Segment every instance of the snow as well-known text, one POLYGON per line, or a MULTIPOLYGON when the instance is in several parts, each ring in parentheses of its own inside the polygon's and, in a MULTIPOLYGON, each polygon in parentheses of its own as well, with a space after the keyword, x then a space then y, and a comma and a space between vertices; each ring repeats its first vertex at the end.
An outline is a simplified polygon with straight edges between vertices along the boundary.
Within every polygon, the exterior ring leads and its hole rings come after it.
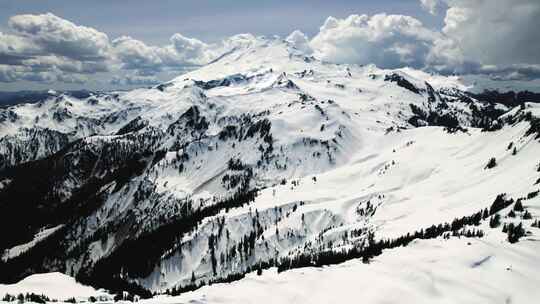
MULTIPOLYGON (((253 214, 257 212, 264 231, 248 261, 234 260, 219 269, 219 275, 231 274, 272 258, 286 257, 308 249, 317 250, 319 236, 324 236, 323 247, 331 250, 349 246, 362 239, 343 241, 342 234, 358 228, 374 231, 377 239, 393 237, 472 214, 489 206, 500 192, 517 199, 537 190, 540 144, 530 136, 525 136, 529 122, 518 122, 493 133, 470 127, 472 119, 470 104, 451 100, 446 111, 458 113, 466 132, 449 133, 441 127, 412 128, 407 121, 412 115, 410 104, 427 109, 444 110, 426 102, 426 81, 436 89, 478 90, 463 77, 434 75, 412 69, 384 70, 371 66, 348 66, 329 64, 291 53, 282 40, 246 39, 250 42, 205 67, 182 75, 168 83, 165 89, 141 89, 120 93, 118 97, 100 96, 96 105, 69 97, 49 99, 40 105, 22 105, 11 108, 21 119, 1 125, 0 135, 17 133, 18 128, 33 125, 69 133, 72 138, 84 138, 84 143, 98 152, 102 143, 112 141, 130 143, 125 135, 112 135, 137 116, 149 122, 149 127, 164 132, 190 107, 197 106, 209 125, 204 137, 197 139, 188 132, 166 137, 157 145, 167 152, 163 160, 113 193, 114 183, 101 190, 108 195, 105 203, 73 231, 77 238, 86 239, 101 227, 121 221, 127 214, 136 214, 141 231, 150 230, 156 219, 172 218, 182 202, 191 198, 195 207, 203 203, 212 204, 211 197, 228 197, 231 193, 220 184, 230 159, 235 158, 255 169, 255 184, 260 190, 255 202, 204 219, 193 233, 182 235, 180 244, 172 244, 149 276, 130 279, 156 292, 188 283, 193 271, 199 279, 212 279, 208 238, 216 233, 219 221, 223 222, 231 237, 216 240, 216 253, 223 253, 252 231, 253 214), (247 138, 240 141, 219 141, 218 135, 227 125, 239 125, 242 115, 259 115, 271 122, 274 155, 269 164, 258 167, 260 138, 247 138), (417 94, 383 79, 394 72, 424 91, 417 94), (147 185, 155 191, 153 199, 135 203, 133 197, 139 185, 147 185), (229 79, 232 85, 203 89, 196 82, 229 79), (184 151, 190 155, 181 172, 172 164, 184 151), (73 115, 60 123, 51 118, 52 114, 66 109, 73 115), (360 215, 358 211, 369 203, 376 208, 374 215, 360 215), (497 157, 497 167, 488 170, 484 168, 490 157, 497 157), (187 144, 177 151, 172 149, 175 139, 187 144), (507 148, 511 141, 518 150, 515 156, 507 148), (105 118, 103 123, 90 123, 105 118), (80 125, 81 118, 89 123, 80 125), (32 119, 41 117, 38 124, 32 119)), ((152 303, 324 303, 356 301, 370 303, 456 303, 529 302, 538 296, 535 286, 539 284, 537 231, 516 244, 508 244, 500 230, 490 230, 484 239, 417 240, 408 247, 389 250, 366 266, 357 260, 330 267, 297 269, 278 274, 269 269, 260 277, 250 273, 246 279, 230 284, 218 284, 173 298, 161 296, 147 301, 152 303)), ((94 262, 116 250, 116 235, 110 234, 107 238, 92 242, 83 260, 66 260, 66 268, 76 270, 82 264, 94 262)), ((11 248, 3 257, 8 259, 31 247, 50 233, 50 229, 36 236, 34 241, 11 248)), ((540 209, 538 198, 523 202, 536 218, 540 209)), ((527 102, 526 111, 540 117, 540 106, 527 102)), ((66 181, 64 192, 68 193, 77 186, 66 181)), ((516 114, 521 110, 516 107, 505 115, 516 114)), ((2 180, 0 186, 8 185, 10 181, 2 180)))
POLYGON ((371 303, 535 303, 540 293, 537 287, 540 283, 537 267, 530 266, 540 264, 538 230, 536 228, 535 234, 513 245, 506 242, 502 233, 497 232, 480 239, 453 238, 449 239, 417 240, 406 247, 387 250, 368 264, 364 264, 359 260, 352 260, 342 264, 317 268, 310 267, 291 270, 278 274, 275 268, 263 271, 262 275, 258 276, 254 273, 248 274, 245 279, 227 284, 216 284, 174 297, 162 296, 140 302, 149 304, 188 303, 350 303, 356 302, 371 303))
MULTIPOLYGON (((226 219, 225 225, 231 232, 231 240, 235 240, 249 232, 249 219, 245 228, 237 229, 255 208, 259 212, 262 224, 268 226, 264 233, 265 239, 283 256, 305 247, 309 243, 314 241, 320 231, 325 231, 325 240, 339 240, 342 231, 362 227, 375 227, 377 238, 395 237, 440 223, 450 222, 455 218, 471 214, 488 207, 498 194, 505 192, 511 197, 518 198, 538 189, 533 185, 538 176, 534 168, 538 162, 538 143, 522 136, 528 126, 524 123, 493 133, 472 129, 466 134, 449 134, 439 127, 419 128, 386 135, 373 135, 373 140, 364 140, 365 144, 350 156, 344 164, 317 174, 296 178, 300 185, 278 185, 261 190, 255 202, 246 207, 233 209, 217 215, 226 219), (266 218, 266 214, 273 214, 276 206, 283 207, 300 201, 306 202, 297 211, 278 221, 277 226, 280 231, 291 231, 302 237, 293 241, 275 239, 274 235, 276 227, 274 217, 266 218), (356 213, 357 206, 364 206, 368 200, 377 206, 377 212, 367 221, 356 213), (484 166, 490 157, 497 157, 498 167, 485 171, 484 166), (519 149, 517 156, 506 150, 507 143, 513 141, 519 149), (305 223, 301 222, 301 214, 305 215, 305 223), (312 179, 313 175, 318 179, 315 183, 312 179)), ((206 219, 192 240, 188 237, 183 241, 196 245, 192 251, 186 250, 163 259, 159 272, 140 282, 161 290, 172 287, 177 283, 189 281, 192 270, 199 274, 208 271, 209 264, 201 261, 208 258, 206 240, 216 226, 215 217, 206 219)), ((268 255, 262 245, 256 249, 258 258, 268 255)), ((539 208, 537 199, 531 203, 531 208, 539 208)))
POLYGON ((83 285, 75 281, 75 279, 61 273, 56 272, 52 273, 37 274, 29 276, 17 283, 8 285, 0 284, 0 297, 2 297, 6 294, 14 295, 30 293, 47 296, 51 299, 60 300, 66 300, 70 298, 74 298, 82 300, 87 300, 90 296, 99 297, 104 297, 111 298, 107 293, 102 290, 96 290, 91 287, 83 285))
POLYGON ((34 246, 36 244, 46 238, 59 229, 64 225, 59 225, 52 227, 43 229, 35 235, 32 241, 16 246, 6 250, 2 256, 2 260, 7 260, 18 256, 34 246))

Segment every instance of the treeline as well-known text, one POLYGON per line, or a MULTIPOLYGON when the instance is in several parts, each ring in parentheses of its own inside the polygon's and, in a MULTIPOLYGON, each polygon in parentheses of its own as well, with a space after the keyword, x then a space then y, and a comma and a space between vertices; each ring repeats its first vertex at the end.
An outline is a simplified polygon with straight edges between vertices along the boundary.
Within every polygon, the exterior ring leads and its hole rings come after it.
POLYGON ((526 102, 537 102, 540 98, 540 94, 528 91, 524 91, 514 92, 515 91, 500 92, 496 90, 485 90, 481 93, 474 94, 472 93, 467 93, 482 102, 491 103, 499 103, 504 104, 511 107, 522 105, 526 102))
MULTIPOLYGON (((490 207, 470 215, 455 219, 450 223, 439 224, 392 239, 388 239, 375 241, 372 233, 368 231, 367 240, 367 245, 360 246, 356 246, 350 249, 344 249, 337 251, 332 250, 309 254, 302 254, 292 257, 285 257, 279 261, 277 266, 279 272, 294 268, 318 266, 328 265, 341 263, 351 259, 360 258, 367 263, 372 258, 381 254, 383 249, 389 249, 408 245, 412 241, 416 239, 432 239, 441 236, 448 238, 452 236, 475 237, 484 237, 484 232, 480 229, 464 229, 465 226, 478 226, 484 220, 490 218, 490 227, 494 228, 500 225, 500 216, 498 212, 511 205, 515 201, 511 198, 506 200, 506 194, 499 194, 490 207)), ((520 222, 519 226, 512 223, 503 227, 503 232, 508 234, 508 241, 515 244, 525 233, 520 222)), ((516 203, 515 208, 519 209, 521 205, 516 203)))
MULTIPOLYGON (((266 269, 272 267, 277 267, 279 272, 285 271, 291 269, 305 267, 318 267, 326 265, 338 264, 351 259, 361 258, 363 262, 368 263, 370 259, 381 254, 384 249, 389 249, 399 247, 406 246, 415 239, 433 239, 442 236, 446 239, 451 236, 458 237, 476 238, 484 236, 484 232, 480 229, 465 229, 466 226, 479 226, 481 222, 489 218, 490 222, 490 226, 500 224, 500 217, 497 212, 511 205, 515 201, 512 199, 506 199, 506 194, 499 194, 490 207, 477 212, 469 216, 454 219, 452 222, 435 225, 392 239, 387 239, 376 241, 372 232, 367 232, 366 242, 361 246, 356 246, 350 249, 344 249, 337 251, 330 250, 319 252, 305 253, 292 257, 285 257, 277 261, 272 259, 267 262, 261 262, 253 269, 247 266, 246 273, 256 269, 258 274, 262 273, 262 269, 266 269)), ((206 282, 204 280, 196 284, 195 273, 192 273, 192 282, 184 286, 180 286, 167 290, 166 294, 173 295, 177 295, 181 293, 197 289, 208 284, 230 282, 244 277, 244 274, 232 274, 225 278, 220 278, 206 282)), ((508 238, 510 242, 515 242, 523 235, 521 225, 515 226, 512 224, 502 231, 512 230, 512 238, 508 238)), ((356 235, 361 235, 363 231, 356 231, 356 235)))
POLYGON ((185 217, 177 218, 172 222, 162 226, 153 231, 134 239, 127 240, 113 253, 109 256, 98 261, 93 268, 86 273, 81 272, 77 277, 78 281, 99 287, 103 287, 115 292, 126 290, 130 291, 144 297, 150 296, 149 292, 143 288, 134 284, 128 285, 126 281, 120 277, 146 277, 152 272, 162 256, 178 239, 178 237, 193 230, 203 219, 217 214, 222 210, 231 208, 240 207, 250 202, 254 201, 257 195, 257 190, 252 190, 240 189, 232 197, 201 209, 193 210, 190 214, 185 217))
MULTIPOLYGON (((451 237, 482 238, 485 232, 477 228, 466 229, 466 226, 479 226, 482 221, 489 219, 491 228, 500 226, 500 216, 498 212, 514 203, 513 199, 507 199, 505 194, 499 194, 490 206, 469 216, 454 219, 452 222, 435 225, 392 239, 375 241, 373 233, 367 232, 366 241, 363 245, 337 251, 330 250, 318 252, 303 253, 293 257, 285 257, 279 260, 272 259, 267 262, 260 262, 253 268, 248 266, 245 272, 232 274, 224 278, 197 281, 195 273, 192 273, 192 279, 189 284, 168 289, 165 293, 171 295, 177 295, 181 293, 194 290, 206 285, 229 282, 243 278, 244 274, 256 270, 259 275, 264 268, 277 267, 279 272, 296 268, 328 265, 341 263, 351 259, 361 258, 363 262, 368 263, 370 259, 381 254, 383 250, 404 246, 416 239, 432 239, 442 236, 446 239, 451 237)), ((521 225, 515 226, 511 224, 503 232, 512 231, 512 237, 508 241, 513 242, 517 241, 522 234, 520 229, 521 225)), ((257 236, 250 235, 245 237, 245 244, 244 249, 249 249, 257 236)), ((351 232, 350 236, 360 236, 366 232, 360 229, 351 232)), ((209 241, 211 251, 216 238, 212 235, 209 241)), ((519 209, 519 203, 515 208, 519 209)), ((213 269, 215 264, 212 262, 213 269)))
POLYGON ((19 303, 29 302, 45 304, 48 302, 51 302, 51 299, 44 295, 40 295, 33 293, 25 293, 27 294, 20 293, 16 296, 8 293, 3 296, 2 301, 7 302, 13 302, 17 301, 19 303))
POLYGON ((472 230, 461 229, 468 225, 478 226, 482 220, 488 218, 488 211, 486 209, 472 215, 454 219, 451 223, 447 223, 435 225, 399 237, 394 239, 388 239, 375 241, 373 233, 368 232, 367 239, 367 244, 362 246, 355 246, 350 249, 343 249, 339 251, 335 251, 331 250, 312 254, 302 254, 292 257, 286 257, 280 260, 278 264, 278 273, 290 269, 304 267, 321 266, 341 263, 351 259, 361 258, 366 264, 372 258, 381 254, 383 249, 389 249, 408 245, 412 241, 416 239, 430 239, 438 237, 449 232, 454 236, 475 237, 481 237, 485 234, 480 229, 472 230))
POLYGON ((186 285, 182 286, 180 285, 166 290, 163 294, 174 296, 176 296, 186 292, 193 291, 202 287, 209 285, 220 283, 228 283, 242 279, 245 277, 245 273, 251 272, 251 270, 248 266, 249 271, 243 273, 239 273, 229 274, 227 277, 223 278, 210 279, 208 282, 202 280, 198 283, 195 282, 195 276, 192 272, 192 278, 190 283, 186 285))
POLYGON ((112 299, 116 302, 122 300, 136 302, 139 297, 135 295, 131 294, 127 292, 123 292, 122 294, 117 295, 112 298, 108 296, 104 295, 97 296, 91 296, 85 299, 78 300, 73 297, 68 298, 60 302, 58 299, 52 299, 42 294, 28 293, 20 293, 16 296, 8 293, 3 296, 1 301, 6 302, 12 302, 23 303, 27 302, 44 304, 52 302, 56 303, 59 302, 71 303, 75 303, 82 302, 80 303, 88 302, 92 303, 99 302, 108 302, 112 299))
MULTIPOLYGON (((0 273, 4 274, 1 280, 12 282, 19 279, 23 276, 37 272, 54 271, 69 272, 62 263, 42 263, 47 259, 63 259, 67 255, 77 257, 82 256, 87 248, 88 240, 82 240, 81 245, 71 248, 70 230, 79 220, 100 207, 106 197, 100 191, 104 185, 115 182, 115 192, 150 165, 154 165, 165 156, 165 151, 156 150, 164 135, 151 128, 146 128, 144 132, 133 132, 134 122, 125 129, 119 140, 97 138, 90 143, 83 140, 72 142, 61 151, 45 159, 0 172, 0 176, 6 176, 13 180, 9 187, 0 192, 0 202, 2 198, 13 203, 0 207, 0 214, 6 215, 6 221, 0 221, 0 228, 10 226, 11 234, 0 235, 0 249, 11 247, 22 240, 31 240, 38 228, 63 223, 64 227, 22 255, 6 262, 0 261, 0 273), (75 172, 83 182, 62 205, 58 204, 64 194, 55 190, 55 186, 69 176, 68 172, 75 172), (42 206, 37 209, 36 201, 42 202, 42 206), (22 229, 11 229, 18 226, 22 229)), ((109 288, 105 282, 109 281, 118 291, 122 288, 141 291, 140 286, 128 284, 118 277, 126 275, 143 276, 150 273, 164 251, 171 248, 178 241, 178 236, 190 231, 203 219, 224 210, 241 206, 255 199, 257 191, 248 189, 253 175, 252 169, 236 160, 231 160, 229 164, 231 171, 242 169, 245 173, 232 183, 237 190, 231 198, 219 202, 209 207, 192 210, 191 206, 179 216, 155 231, 130 238, 121 245, 118 252, 98 262, 96 271, 92 269, 93 265, 83 268, 77 278, 88 283, 109 288)), ((264 151, 268 155, 272 150, 271 122, 266 119, 253 123, 250 116, 240 134, 245 133, 245 138, 259 135, 267 147, 264 151)), ((204 129, 204 123, 196 108, 186 113, 189 117, 185 126, 204 129)), ((127 216, 125 221, 99 230, 105 232, 118 227, 129 227, 132 218, 127 216)), ((151 194, 143 191, 137 191, 136 198, 141 200, 151 194)), ((108 233, 99 235, 105 238, 108 233)))
POLYGON ((525 231, 522 226, 522 222, 517 225, 516 226, 513 222, 508 224, 504 224, 503 229, 502 228, 503 233, 507 233, 507 239, 510 243, 514 243, 518 242, 521 237, 525 235, 525 231))
POLYGON ((245 272, 235 273, 230 274, 225 277, 210 279, 208 281, 202 280, 198 283, 196 283, 196 275, 192 271, 192 277, 190 283, 183 285, 176 286, 172 288, 167 289, 164 293, 165 294, 173 296, 179 295, 183 293, 196 290, 207 285, 211 285, 221 283, 228 283, 236 281, 245 278, 245 274, 256 270, 258 275, 261 275, 263 269, 267 269, 276 266, 276 263, 274 259, 270 259, 269 261, 265 262, 261 261, 254 267, 247 266, 245 272))
MULTIPOLYGON (((58 198, 51 195, 45 186, 54 184, 57 176, 69 171, 63 166, 58 166, 55 162, 62 162, 62 158, 53 160, 48 167, 41 164, 49 159, 25 164, 26 169, 17 171, 17 183, 14 182, 8 190, 0 193, 0 200, 5 197, 14 204, 0 207, 0 214, 5 215, 2 211, 6 211, 5 217, 11 217, 0 226, 15 222, 8 230, 14 232, 0 236, 0 248, 9 247, 11 238, 27 234, 32 235, 39 225, 50 226, 66 223, 65 225, 27 251, 16 257, 5 261, 0 261, 1 281, 6 282, 15 282, 26 275, 41 272, 58 271, 67 272, 62 263, 54 268, 47 267, 43 261, 52 258, 61 259, 66 256, 69 245, 67 241, 69 230, 80 218, 86 216, 101 206, 105 199, 99 189, 115 180, 117 186, 131 177, 140 173, 143 167, 147 165, 144 159, 145 155, 137 155, 124 161, 120 167, 101 178, 90 177, 80 188, 73 191, 72 195, 62 204, 57 204, 58 198), (28 185, 34 178, 46 180, 36 183, 40 186, 28 185), (40 198, 48 208, 40 208, 35 203, 40 198), (32 222, 23 229, 13 229, 32 222), (31 173, 26 171, 36 168, 40 169, 31 173), (18 218, 17 214, 25 214, 18 218), (51 176, 44 177, 47 173, 51 176), (38 224, 34 229, 33 224, 38 224)), ((26 240, 22 236, 20 240, 26 240)))
POLYGON ((158 142, 159 135, 148 132, 148 134, 129 134, 118 140, 103 140, 99 139, 86 141, 78 140, 72 142, 56 153, 45 158, 0 170, 0 179, 10 179, 10 183, 0 191, 0 201, 5 203, 0 204, 0 230, 12 232, 7 234, 0 234, 0 250, 25 242, 31 241, 40 228, 60 225, 84 217, 101 206, 100 190, 106 185, 115 181, 117 190, 134 176, 139 175, 147 165, 147 159, 154 155, 150 148, 158 142), (66 180, 70 181, 72 189, 69 193, 65 191, 64 184, 66 180))
MULTIPOLYGON (((507 199, 505 194, 501 194, 496 197, 491 206, 468 216, 457 218, 450 222, 435 225, 395 238, 376 241, 372 232, 367 232, 366 240, 362 245, 336 251, 330 250, 318 252, 303 253, 293 257, 285 257, 279 260, 272 259, 267 262, 260 262, 253 268, 248 266, 245 272, 232 274, 224 278, 218 278, 205 281, 201 279, 198 283, 194 272, 190 284, 169 289, 164 293, 171 295, 177 295, 181 293, 194 290, 206 285, 229 282, 243 278, 246 274, 257 269, 257 274, 261 274, 263 269, 277 266, 278 272, 304 267, 316 267, 341 263, 351 259, 361 258, 364 263, 369 263, 370 259, 381 254, 383 250, 404 246, 416 239, 433 239, 441 236, 447 239, 452 237, 480 238, 484 236, 484 231, 478 228, 465 228, 469 226, 479 226, 481 222, 489 219, 489 227, 494 228, 499 227, 501 223, 501 216, 497 213, 515 203, 512 198, 507 199)), ((507 233, 509 243, 516 243, 525 233, 521 223, 517 225, 511 223, 503 225, 503 233, 507 233)), ((522 207, 521 202, 515 204, 513 209, 527 213, 522 207)), ((350 234, 357 236, 366 233, 360 229, 350 234)), ((246 244, 251 244, 251 240, 257 236, 250 236, 245 240, 246 244)), ((534 221, 533 227, 540 226, 540 221, 534 221)), ((208 242, 213 244, 215 239, 208 242)))

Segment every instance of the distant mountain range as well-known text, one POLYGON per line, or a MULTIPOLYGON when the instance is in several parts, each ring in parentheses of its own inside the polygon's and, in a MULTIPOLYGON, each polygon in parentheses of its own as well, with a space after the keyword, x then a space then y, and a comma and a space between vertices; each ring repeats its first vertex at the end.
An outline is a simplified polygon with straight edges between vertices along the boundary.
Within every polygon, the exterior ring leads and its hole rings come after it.
MULTIPOLYGON (((350 283, 365 263, 364 285, 370 277, 393 285, 388 269, 422 267, 418 292, 427 297, 447 288, 475 289, 463 283, 463 277, 483 276, 477 282, 513 275, 505 263, 512 252, 520 271, 506 287, 514 295, 530 282, 538 282, 539 275, 523 269, 536 267, 538 248, 540 200, 540 95, 536 93, 472 93, 459 79, 412 69, 389 70, 368 66, 330 64, 305 55, 283 40, 258 38, 205 66, 157 86, 122 92, 33 92, 1 93, 0 101, 7 106, 0 110, 0 232, 0 263, 0 282, 12 283, 35 273, 59 272, 75 277, 81 282, 120 293, 125 291, 149 297, 154 293, 177 294, 209 284, 239 280, 250 272, 285 271, 295 268, 329 265, 355 260, 350 268, 330 268, 263 277, 279 289, 282 278, 313 283, 327 271, 333 279, 349 269, 350 283), (440 274, 428 266, 433 254, 449 253, 446 261, 432 260, 451 276, 435 287, 431 278, 440 274), (408 253, 406 260, 400 260, 400 252, 408 253)), ((490 302, 483 289, 471 297, 479 302, 490 302)), ((249 274, 250 279, 235 287, 261 283, 249 274)), ((219 285, 203 291, 222 295, 219 285)), ((339 281, 326 281, 339 291, 339 281)), ((409 282, 407 275, 396 279, 409 282)))
POLYGON ((4 107, 11 106, 24 103, 35 103, 40 101, 44 101, 52 95, 59 94, 63 94, 77 98, 86 98, 97 92, 95 92, 84 90, 62 91, 52 91, 0 91, 0 107, 4 107))

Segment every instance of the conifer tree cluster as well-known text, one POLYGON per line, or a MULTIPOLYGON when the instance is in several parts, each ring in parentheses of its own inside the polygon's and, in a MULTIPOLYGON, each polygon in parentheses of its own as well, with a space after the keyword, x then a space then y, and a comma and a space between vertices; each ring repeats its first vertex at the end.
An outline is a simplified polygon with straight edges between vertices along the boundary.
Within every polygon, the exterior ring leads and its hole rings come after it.
POLYGON ((489 211, 489 215, 492 215, 506 208, 511 205, 515 201, 511 198, 506 200, 506 194, 504 193, 498 195, 490 207, 489 211))
POLYGON ((503 232, 507 233, 507 240, 511 243, 515 243, 519 241, 519 239, 525 235, 525 231, 522 226, 522 222, 517 225, 513 223, 508 223, 510 224, 505 224, 503 227, 503 232))
POLYGON ((494 214, 490 219, 490 220, 489 224, 490 228, 495 228, 499 227, 501 223, 500 220, 500 215, 498 214, 494 214))
POLYGON ((491 158, 490 159, 486 165, 484 169, 491 169, 497 166, 496 158, 493 157, 491 158))
POLYGON ((20 293, 16 296, 8 293, 3 296, 2 301, 7 302, 13 302, 17 301, 18 303, 31 302, 36 303, 45 304, 48 302, 52 302, 50 298, 42 294, 28 293, 22 294, 24 293, 20 293))
POLYGON ((451 223, 433 225, 427 228, 392 239, 375 241, 373 232, 368 232, 364 243, 354 246, 350 249, 342 249, 338 251, 330 250, 312 253, 304 253, 291 257, 286 257, 281 259, 278 264, 278 272, 284 271, 289 269, 314 266, 319 266, 342 263, 344 261, 356 258, 360 258, 367 263, 373 257, 382 253, 382 250, 403 246, 407 246, 410 242, 416 239, 430 239, 442 236, 446 238, 450 236, 477 237, 484 237, 484 232, 479 229, 463 229, 467 226, 478 226, 481 221, 489 218, 489 212, 487 208, 472 215, 454 219, 451 223))

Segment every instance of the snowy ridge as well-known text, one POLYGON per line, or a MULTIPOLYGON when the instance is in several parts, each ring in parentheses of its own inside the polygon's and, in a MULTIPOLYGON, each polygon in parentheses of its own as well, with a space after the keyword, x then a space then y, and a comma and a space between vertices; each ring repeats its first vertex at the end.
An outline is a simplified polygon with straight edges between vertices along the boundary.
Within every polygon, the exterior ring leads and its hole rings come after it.
MULTIPOLYGON (((538 189, 540 116, 538 104, 529 102, 517 107, 477 100, 457 78, 438 76, 408 69, 384 70, 371 66, 351 66, 328 64, 302 54, 282 40, 254 38, 208 65, 153 88, 97 95, 82 100, 60 94, 38 104, 24 104, 0 110, 0 142, 9 143, 0 147, 0 201, 12 202, 16 197, 20 204, 0 204, 0 214, 8 214, 0 228, 10 227, 18 232, 0 237, 0 249, 14 252, 23 245, 27 251, 19 255, 5 254, 2 281, 13 282, 35 272, 61 271, 84 282, 116 291, 129 289, 133 292, 164 292, 183 287, 240 277, 256 268, 276 266, 280 260, 325 252, 339 252, 365 246, 369 241, 390 239, 487 209, 501 192, 514 199, 534 196, 523 202, 532 215, 525 225, 534 239, 533 221, 537 218, 538 198, 533 195, 538 189), (31 243, 34 235, 44 227, 61 227, 39 242, 31 243)), ((421 251, 439 253, 438 242, 450 247, 463 245, 453 236, 450 240, 415 241, 406 252, 421 251)), ((485 220, 480 228, 497 252, 508 250, 499 229, 485 228, 485 220)), ((379 260, 395 262, 401 248, 384 251, 379 260)), ((366 272, 388 271, 385 263, 378 268, 379 256, 366 272)), ((265 273, 262 282, 282 280, 265 273)), ((363 266, 350 261, 346 266, 356 269, 363 266)), ((297 270, 284 279, 297 280, 297 270)), ((222 287, 215 285, 216 298, 222 287)), ((213 293, 213 286, 201 290, 213 293)))
POLYGON ((27 277, 16 284, 8 285, 0 285, 0 294, 3 295, 8 294, 14 296, 16 296, 21 293, 33 293, 39 295, 44 295, 52 299, 63 301, 72 298, 79 300, 86 300, 90 297, 108 299, 112 298, 107 293, 101 290, 98 291, 91 287, 82 285, 78 283, 72 278, 60 273, 46 273, 44 274, 38 274, 27 277))

